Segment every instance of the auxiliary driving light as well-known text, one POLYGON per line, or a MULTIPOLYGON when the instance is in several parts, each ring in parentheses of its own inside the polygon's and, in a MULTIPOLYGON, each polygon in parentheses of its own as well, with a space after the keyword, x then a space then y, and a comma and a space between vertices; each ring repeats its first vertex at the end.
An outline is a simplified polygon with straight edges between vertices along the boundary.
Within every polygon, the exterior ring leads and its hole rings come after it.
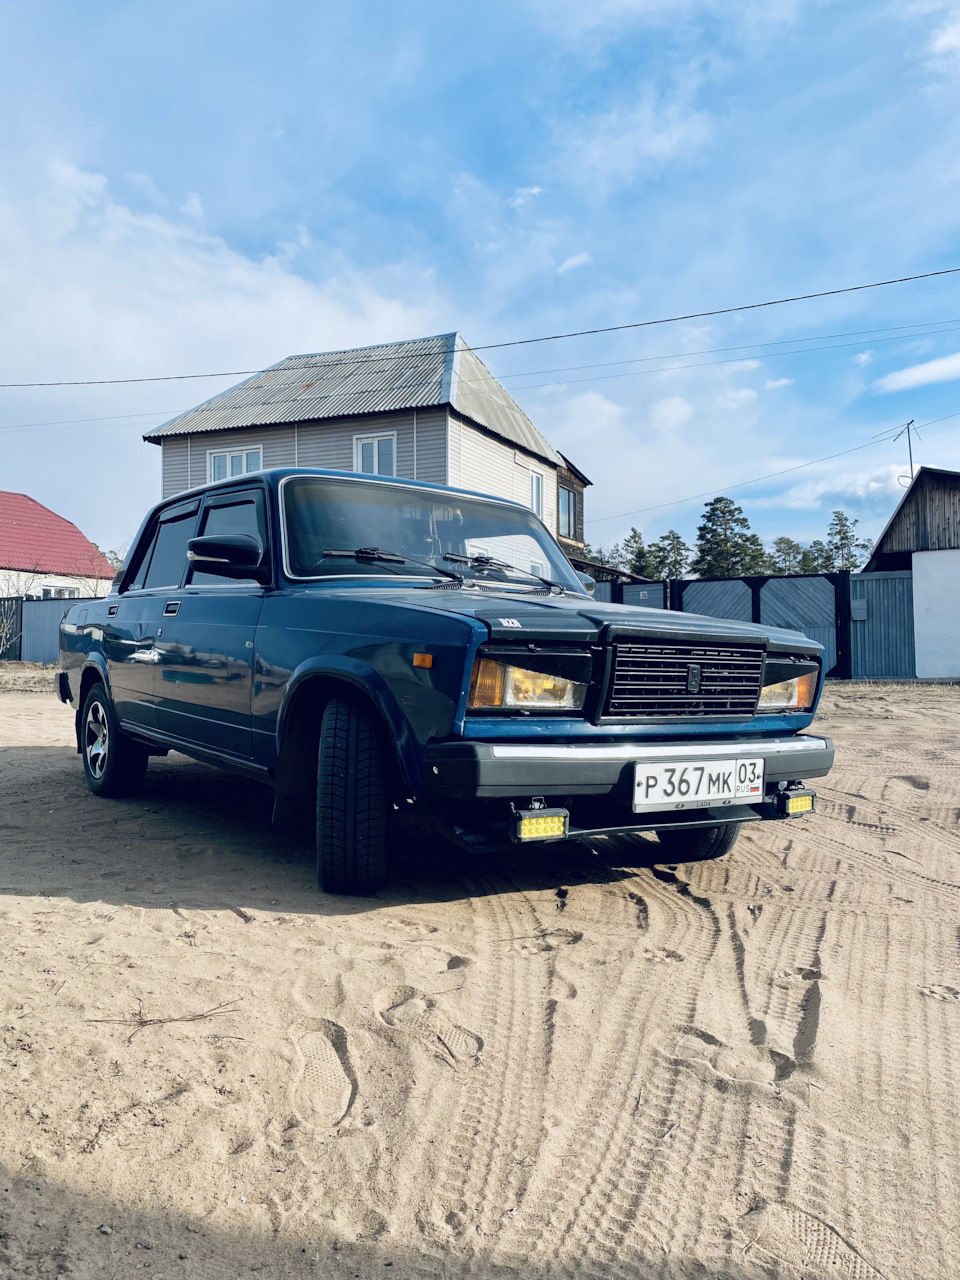
POLYGON ((568 810, 561 808, 516 811, 514 815, 514 827, 512 833, 513 840, 517 842, 534 841, 547 841, 564 839, 567 835, 569 815, 568 810))
POLYGON ((809 789, 778 792, 776 797, 777 809, 780 816, 787 817, 801 816, 814 811, 815 792, 809 789))

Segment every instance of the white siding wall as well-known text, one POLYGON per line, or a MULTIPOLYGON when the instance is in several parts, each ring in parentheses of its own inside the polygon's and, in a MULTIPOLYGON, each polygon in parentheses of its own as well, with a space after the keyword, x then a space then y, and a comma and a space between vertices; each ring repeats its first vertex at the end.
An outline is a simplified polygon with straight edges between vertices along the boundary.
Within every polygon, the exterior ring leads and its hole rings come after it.
POLYGON ((555 467, 485 433, 451 415, 450 434, 451 484, 507 498, 529 506, 531 490, 530 473, 532 467, 543 475, 543 519, 549 530, 556 536, 557 524, 557 476, 555 467))
POLYGON ((916 675, 920 678, 960 678, 960 550, 917 552, 912 555, 916 675))

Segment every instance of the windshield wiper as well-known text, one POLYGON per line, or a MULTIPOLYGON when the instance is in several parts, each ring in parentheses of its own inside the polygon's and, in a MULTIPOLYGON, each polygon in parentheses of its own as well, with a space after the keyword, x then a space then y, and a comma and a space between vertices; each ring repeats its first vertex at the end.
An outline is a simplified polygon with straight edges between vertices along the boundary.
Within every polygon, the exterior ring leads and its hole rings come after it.
POLYGON ((377 547, 363 547, 354 549, 322 549, 321 558, 353 558, 359 561, 404 564, 408 562, 419 565, 447 578, 452 579, 462 584, 464 580, 462 575, 417 558, 383 550, 377 547))
POLYGON ((483 568, 490 567, 510 570, 534 579, 551 588, 556 589, 563 593, 566 589, 562 584, 533 572, 526 570, 507 562, 485 555, 466 556, 455 553, 445 553, 443 559, 466 564, 476 568, 483 568))

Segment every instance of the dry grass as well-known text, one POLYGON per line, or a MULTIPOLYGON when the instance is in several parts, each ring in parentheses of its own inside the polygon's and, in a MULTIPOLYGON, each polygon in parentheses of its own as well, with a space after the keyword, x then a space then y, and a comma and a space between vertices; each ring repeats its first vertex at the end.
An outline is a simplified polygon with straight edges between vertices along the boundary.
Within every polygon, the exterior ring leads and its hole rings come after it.
POLYGON ((56 666, 14 661, 0 663, 0 692, 22 692, 55 693, 55 682, 56 666))

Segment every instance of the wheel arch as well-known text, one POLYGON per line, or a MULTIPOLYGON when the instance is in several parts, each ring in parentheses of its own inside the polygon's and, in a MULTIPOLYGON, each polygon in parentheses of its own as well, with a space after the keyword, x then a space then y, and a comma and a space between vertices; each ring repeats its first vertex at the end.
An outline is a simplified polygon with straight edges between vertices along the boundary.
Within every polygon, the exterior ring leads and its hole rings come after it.
POLYGON ((382 729, 382 740, 394 791, 407 796, 419 787, 420 774, 407 723, 383 681, 373 669, 356 663, 357 670, 310 665, 296 673, 289 683, 278 717, 274 820, 277 825, 296 825, 310 821, 315 801, 317 757, 324 708, 332 698, 343 696, 371 710, 382 729))
POLYGON ((105 666, 95 658, 91 658, 84 665, 81 671, 75 718, 75 731, 78 755, 82 753, 81 722, 84 704, 90 688, 97 683, 102 683, 108 695, 112 697, 110 686, 105 666))

